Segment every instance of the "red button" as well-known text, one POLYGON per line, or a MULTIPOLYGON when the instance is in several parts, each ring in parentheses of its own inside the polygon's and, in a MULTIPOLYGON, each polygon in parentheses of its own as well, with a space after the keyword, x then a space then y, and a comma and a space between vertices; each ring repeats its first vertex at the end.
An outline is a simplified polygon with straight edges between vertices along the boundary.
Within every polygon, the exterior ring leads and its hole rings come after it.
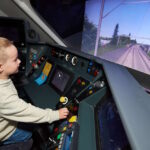
POLYGON ((94 71, 94 76, 97 76, 98 74, 98 70, 94 71))
POLYGON ((32 63, 32 67, 35 67, 36 64, 34 63, 32 63))
POLYGON ((81 79, 78 79, 77 82, 77 84, 80 84, 81 83, 81 79))
POLYGON ((38 64, 41 64, 41 61, 39 59, 38 64))
POLYGON ((58 130, 58 128, 56 128, 55 127, 54 132, 57 132, 58 130))
POLYGON ((75 111, 79 110, 78 109, 76 106, 72 109, 75 111))
POLYGON ((68 128, 71 128, 72 127, 72 123, 71 122, 68 126, 68 128))

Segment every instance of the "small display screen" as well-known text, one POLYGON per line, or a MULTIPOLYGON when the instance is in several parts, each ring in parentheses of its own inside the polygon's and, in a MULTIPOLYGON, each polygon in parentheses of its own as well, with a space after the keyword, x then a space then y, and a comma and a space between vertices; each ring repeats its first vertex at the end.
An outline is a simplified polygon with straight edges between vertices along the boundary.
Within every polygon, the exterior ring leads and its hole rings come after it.
POLYGON ((98 117, 99 136, 98 140, 99 139, 102 150, 129 150, 131 149, 124 129, 118 112, 116 107, 112 99, 108 99, 98 107, 97 117, 98 117))
POLYGON ((71 77, 70 73, 61 68, 57 67, 55 70, 54 74, 52 78, 51 83, 54 88, 58 90, 58 92, 63 93, 67 87, 67 86, 70 82, 71 81, 71 77))

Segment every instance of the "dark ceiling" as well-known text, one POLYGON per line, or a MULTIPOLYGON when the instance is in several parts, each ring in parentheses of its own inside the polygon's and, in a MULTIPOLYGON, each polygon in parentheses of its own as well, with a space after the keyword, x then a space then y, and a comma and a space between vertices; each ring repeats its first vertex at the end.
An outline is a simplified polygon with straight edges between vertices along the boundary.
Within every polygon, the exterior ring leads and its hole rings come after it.
POLYGON ((30 0, 30 1, 32 5, 36 10, 47 22, 62 38, 65 38, 69 36, 78 32, 81 32, 83 28, 84 13, 85 7, 85 0, 45 0, 30 0))

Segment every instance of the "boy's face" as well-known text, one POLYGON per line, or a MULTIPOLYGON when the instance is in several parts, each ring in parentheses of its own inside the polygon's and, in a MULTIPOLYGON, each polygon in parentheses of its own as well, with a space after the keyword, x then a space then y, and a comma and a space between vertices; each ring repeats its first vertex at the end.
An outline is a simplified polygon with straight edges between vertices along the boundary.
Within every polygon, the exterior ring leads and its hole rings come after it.
POLYGON ((21 61, 18 59, 18 52, 15 46, 11 45, 12 46, 7 47, 5 53, 6 51, 6 58, 7 56, 5 63, 3 65, 3 75, 7 77, 10 77, 8 76, 16 73, 18 72, 18 69, 21 61))

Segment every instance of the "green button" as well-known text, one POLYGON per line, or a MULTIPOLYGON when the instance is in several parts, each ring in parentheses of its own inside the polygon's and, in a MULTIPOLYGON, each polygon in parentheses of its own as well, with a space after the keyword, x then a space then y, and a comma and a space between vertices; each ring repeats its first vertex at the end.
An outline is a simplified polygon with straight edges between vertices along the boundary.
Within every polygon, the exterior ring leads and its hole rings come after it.
POLYGON ((57 140, 59 140, 61 136, 61 132, 59 135, 58 133, 57 140))

